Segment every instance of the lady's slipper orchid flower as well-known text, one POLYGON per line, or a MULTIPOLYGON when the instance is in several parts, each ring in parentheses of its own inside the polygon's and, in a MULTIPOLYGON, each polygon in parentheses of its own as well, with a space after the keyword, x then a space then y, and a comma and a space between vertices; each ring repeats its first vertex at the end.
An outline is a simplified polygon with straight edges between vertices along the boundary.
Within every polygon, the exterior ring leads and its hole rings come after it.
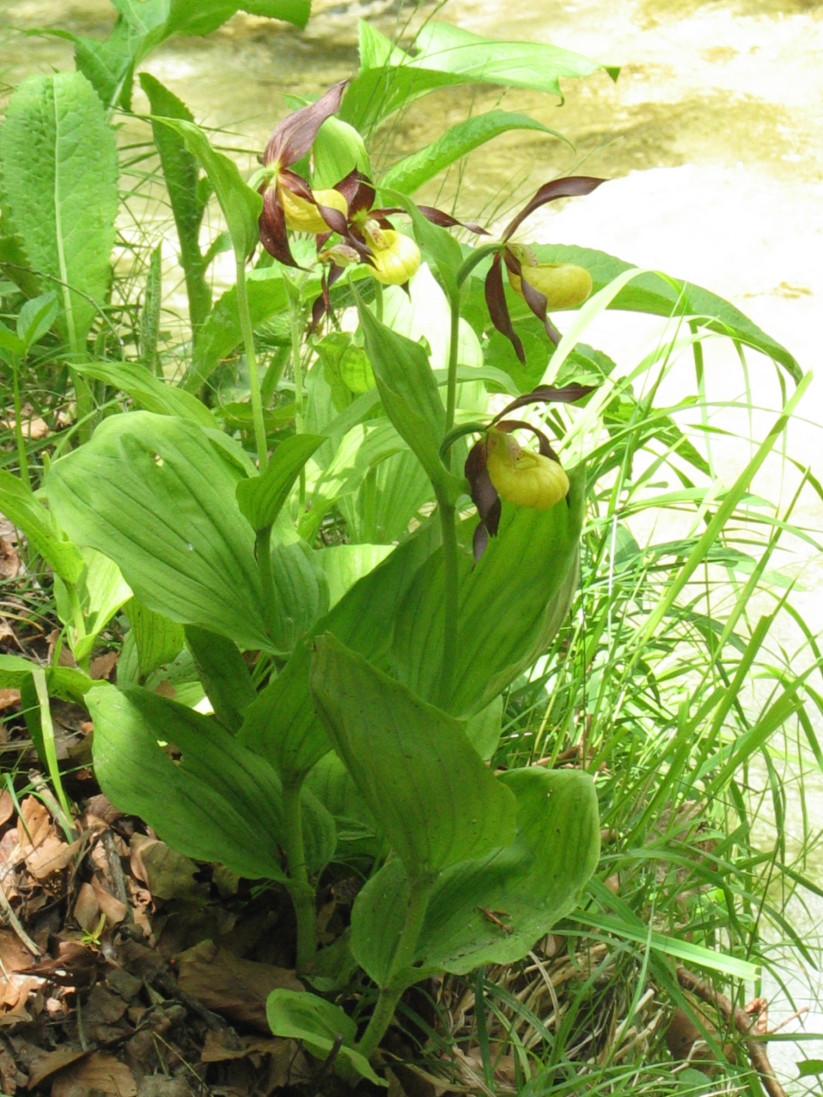
POLYGON ((510 238, 527 216, 543 205, 559 198, 589 194, 605 180, 591 177, 576 176, 554 180, 542 186, 506 227, 502 236, 503 247, 494 257, 485 282, 485 295, 490 317, 495 327, 509 339, 519 359, 525 361, 523 345, 513 328, 505 298, 502 270, 504 264, 510 282, 517 293, 523 297, 531 310, 543 323, 549 338, 556 344, 560 339, 559 333, 547 316, 548 309, 576 307, 591 293, 591 276, 583 268, 569 264, 539 264, 530 248, 509 242, 510 238))
POLYGON ((290 114, 274 128, 263 155, 262 182, 259 189, 263 197, 263 210, 259 219, 260 239, 267 251, 285 265, 297 266, 289 247, 287 230, 292 229, 320 234, 332 230, 342 233, 346 231, 348 200, 342 187, 313 192, 304 178, 290 170, 290 166, 302 158, 310 149, 323 122, 339 109, 347 81, 341 81, 333 86, 317 101, 290 114))
POLYGON ((528 404, 543 402, 573 402, 589 394, 593 388, 572 383, 564 388, 541 386, 513 401, 491 421, 480 440, 469 451, 464 470, 469 483, 470 493, 481 520, 474 534, 473 547, 475 561, 485 552, 489 537, 497 534, 501 513, 501 500, 536 509, 547 509, 562 502, 569 492, 569 480, 546 434, 538 428, 524 421, 504 418, 511 412, 528 404), (511 432, 518 429, 528 430, 538 439, 538 452, 521 447, 511 432))

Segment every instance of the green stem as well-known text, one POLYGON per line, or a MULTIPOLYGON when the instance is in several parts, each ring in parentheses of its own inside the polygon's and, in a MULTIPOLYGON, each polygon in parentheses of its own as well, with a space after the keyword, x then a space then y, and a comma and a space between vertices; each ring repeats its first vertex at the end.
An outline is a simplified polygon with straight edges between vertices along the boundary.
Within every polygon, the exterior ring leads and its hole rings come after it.
POLYGON ((257 530, 255 540, 255 552, 260 579, 263 611, 267 626, 274 620, 276 600, 271 555, 271 541, 272 527, 268 525, 265 529, 257 530))
POLYGON ((16 446, 21 479, 31 492, 32 488, 26 445, 23 433, 22 412, 22 400, 20 388, 20 362, 15 355, 10 363, 12 372, 16 446))
POLYGON ((450 296, 450 332, 447 385, 446 420, 446 434, 453 429, 456 411, 456 397, 459 343, 460 299, 460 294, 459 290, 450 296))
POLYGON ((294 906, 297 936, 295 965, 298 972, 306 970, 315 958, 317 947, 315 901, 314 889, 309 881, 306 861, 301 798, 302 780, 288 782, 284 781, 282 791, 282 807, 285 836, 284 840, 289 879, 287 887, 294 906))
POLYGON ((403 926, 399 936, 386 985, 380 988, 376 1004, 367 1028, 356 1045, 356 1050, 368 1058, 374 1054, 391 1022, 400 998, 405 990, 417 980, 409 977, 417 944, 436 879, 436 875, 419 877, 411 881, 410 897, 403 926))
POLYGON ((442 543, 444 571, 443 624, 443 648, 438 689, 438 700, 441 707, 447 710, 451 700, 457 652, 459 602, 458 552, 455 505, 441 490, 436 488, 442 543))
POLYGON ((245 269, 245 257, 236 255, 236 291, 238 315, 249 375, 250 397, 253 426, 259 471, 264 472, 268 462, 268 451, 256 354, 253 329, 248 298, 245 269))

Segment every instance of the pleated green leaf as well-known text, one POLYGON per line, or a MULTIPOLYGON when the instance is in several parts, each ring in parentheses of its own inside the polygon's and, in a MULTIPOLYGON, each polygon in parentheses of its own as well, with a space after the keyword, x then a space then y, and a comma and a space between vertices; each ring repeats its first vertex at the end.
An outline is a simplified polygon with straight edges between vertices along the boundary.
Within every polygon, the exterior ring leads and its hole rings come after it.
POLYGON ((232 638, 242 647, 254 649, 273 647, 261 609, 260 583, 254 555, 254 533, 236 504, 235 489, 241 472, 226 459, 232 455, 218 439, 189 422, 146 412, 132 412, 105 420, 88 443, 55 463, 47 478, 47 495, 58 519, 78 543, 91 545, 116 561, 130 587, 146 606, 180 623, 199 625, 232 638))
POLYGON ((356 1038, 356 1023, 340 1006, 309 992, 278 988, 269 995, 266 1002, 266 1013, 268 1022, 274 1035, 300 1040, 311 1054, 325 1060, 332 1052, 358 1075, 377 1085, 386 1086, 386 1082, 379 1078, 365 1057, 353 1048, 356 1038))
MULTIPOLYGON (((271 762, 285 780, 294 781, 305 775, 331 747, 327 734, 314 709, 309 684, 311 648, 304 640, 297 647, 281 673, 271 680, 246 712, 239 739, 271 762)), ((398 607, 419 566, 435 549, 438 537, 436 524, 428 524, 392 552, 385 561, 352 586, 330 612, 315 625, 314 632, 329 631, 369 659, 380 661, 387 652, 398 607)))
POLYGON ((0 137, 0 164, 4 205, 16 233, 23 237, 26 254, 45 291, 58 287, 61 328, 73 349, 79 349, 97 313, 106 300, 110 279, 110 258, 115 239, 115 219, 118 207, 116 138, 98 96, 86 78, 78 72, 30 76, 12 93, 0 137))
POLYGON ((285 439, 276 449, 264 473, 238 482, 236 491, 239 507, 255 531, 263 530, 273 524, 286 500, 297 477, 308 460, 324 440, 323 436, 307 434, 298 434, 285 439))
MULTIPOLYGON (((570 474, 571 492, 568 500, 542 511, 505 503, 499 531, 476 566, 467 550, 460 559, 457 660, 449 712, 462 716, 479 712, 544 650, 568 611, 577 581, 577 558, 585 495, 585 475, 581 467, 570 474)), ((442 554, 436 553, 422 565, 398 613, 393 646, 393 664, 399 678, 424 699, 431 699, 437 684, 443 643, 443 581, 442 554)))
POLYGON ((468 740, 463 725, 424 702, 327 634, 316 640, 311 688, 334 748, 343 761, 369 809, 410 876, 417 877, 482 854, 514 834, 515 814, 513 797, 485 765, 468 740))
MULTIPOLYGON (((250 878, 284 879, 280 852, 284 836, 279 777, 265 761, 246 749, 218 723, 175 702, 138 688, 121 692, 109 684, 99 684, 85 698, 94 722, 94 759, 96 776, 109 799, 122 810, 140 816, 179 852, 196 859, 221 862, 234 871, 250 878), (179 750, 181 758, 175 762, 160 741, 179 750)), ((333 820, 312 796, 304 799, 304 825, 308 863, 317 871, 331 858, 335 844, 333 820)))
MULTIPOLYGON (((599 818, 593 782, 586 773, 571 770, 555 771, 535 767, 503 773, 496 779, 517 798, 517 836, 510 844, 501 844, 483 857, 455 864, 442 872, 433 892, 418 942, 413 965, 398 978, 408 986, 441 970, 463 975, 481 964, 509 964, 525 956, 537 940, 575 908, 599 858, 599 818)), ((359 893, 352 912, 352 950, 363 969, 381 986, 391 971, 398 933, 405 916, 411 885, 405 866, 397 859, 388 861, 359 893)))
POLYGON ((75 545, 63 539, 52 515, 35 496, 31 489, 16 476, 4 469, 0 469, 0 511, 25 533, 30 545, 66 583, 75 584, 79 582, 85 566, 82 556, 75 545))

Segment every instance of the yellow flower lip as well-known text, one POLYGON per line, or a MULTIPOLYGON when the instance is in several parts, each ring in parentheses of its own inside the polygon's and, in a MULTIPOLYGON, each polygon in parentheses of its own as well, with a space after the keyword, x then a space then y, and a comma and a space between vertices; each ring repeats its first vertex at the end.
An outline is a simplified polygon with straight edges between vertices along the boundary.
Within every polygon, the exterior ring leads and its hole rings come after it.
MULTIPOLYGON (((317 235, 329 232, 330 228, 315 204, 295 193, 286 186, 280 185, 278 189, 278 195, 283 209, 286 227, 294 231, 302 231, 317 235)), ((334 188, 312 191, 316 203, 337 210, 346 216, 348 212, 348 204, 344 195, 334 188)))
POLYGON ((583 303, 592 292, 592 277, 586 269, 574 264, 529 264, 524 261, 521 265, 521 276, 509 271, 509 280, 515 292, 525 299, 522 287, 522 279, 546 298, 547 308, 555 310, 573 308, 583 303))
POLYGON ((375 280, 383 284, 403 285, 414 275, 420 266, 421 258, 418 246, 410 237, 393 229, 381 228, 372 231, 366 226, 364 233, 371 247, 370 271, 375 280))
POLYGON ((569 489, 569 479, 559 462, 542 454, 525 449, 509 434, 492 429, 487 434, 486 467, 491 483, 501 498, 518 505, 540 510, 548 509, 567 497, 569 489))

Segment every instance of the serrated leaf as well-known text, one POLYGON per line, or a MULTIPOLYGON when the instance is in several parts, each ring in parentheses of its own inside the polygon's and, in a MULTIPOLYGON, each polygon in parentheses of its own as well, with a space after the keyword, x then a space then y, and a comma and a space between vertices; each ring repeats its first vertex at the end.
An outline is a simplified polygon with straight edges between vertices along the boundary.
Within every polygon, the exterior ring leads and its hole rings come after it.
POLYGON ((60 285, 61 325, 74 350, 79 349, 108 294, 111 254, 115 239, 115 219, 118 207, 116 139, 97 94, 81 73, 58 73, 48 76, 34 75, 23 81, 12 94, 0 136, 0 162, 5 206, 17 233, 22 236, 27 256, 46 288, 60 285))
POLYGON ((242 260, 255 249, 259 238, 258 221, 262 208, 262 196, 247 185, 234 161, 214 148, 201 128, 187 119, 154 116, 153 120, 158 122, 179 134, 189 151, 197 158, 210 180, 224 216, 236 257, 242 260))
MULTIPOLYGON (((197 188, 200 173, 197 159, 187 147, 182 135, 156 121, 152 121, 152 136, 158 152, 176 228, 180 250, 180 260, 184 273, 192 325, 196 332, 208 314, 211 304, 211 289, 205 279, 206 261, 200 250, 199 237, 206 202, 197 188)), ((152 115, 180 118, 193 123, 193 116, 185 104, 148 73, 140 73, 140 84, 149 101, 152 115)))
POLYGON ((457 861, 480 855, 514 833, 514 803, 510 793, 496 780, 467 739, 463 726, 446 714, 426 704, 328 634, 316 640, 311 688, 332 744, 344 762, 376 822, 412 878, 436 872, 457 861))

